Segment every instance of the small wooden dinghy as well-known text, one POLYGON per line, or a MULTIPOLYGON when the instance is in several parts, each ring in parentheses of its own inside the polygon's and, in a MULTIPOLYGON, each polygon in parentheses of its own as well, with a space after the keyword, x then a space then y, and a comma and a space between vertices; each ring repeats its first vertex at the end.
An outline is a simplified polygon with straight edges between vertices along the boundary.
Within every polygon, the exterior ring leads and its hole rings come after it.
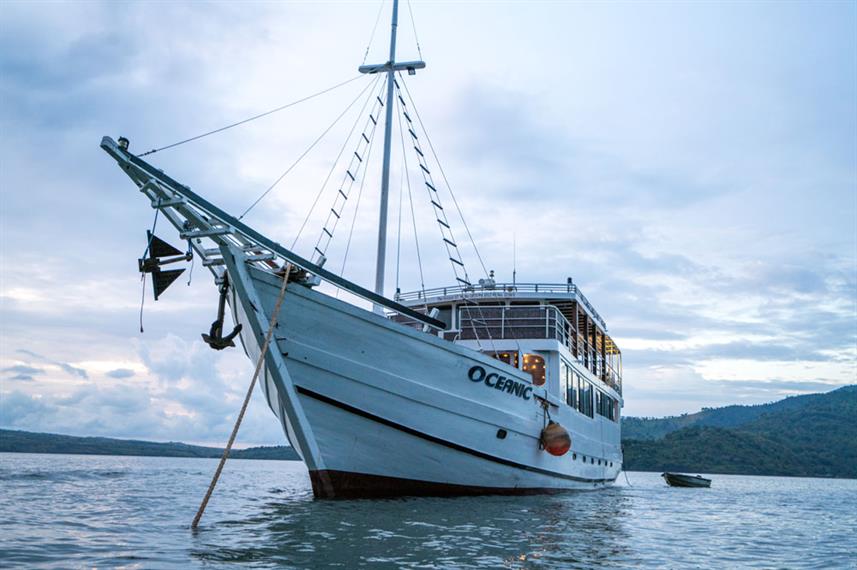
POLYGON ((680 487, 704 487, 706 488, 711 486, 711 480, 704 478, 699 475, 694 476, 676 473, 664 472, 662 476, 669 486, 680 487))

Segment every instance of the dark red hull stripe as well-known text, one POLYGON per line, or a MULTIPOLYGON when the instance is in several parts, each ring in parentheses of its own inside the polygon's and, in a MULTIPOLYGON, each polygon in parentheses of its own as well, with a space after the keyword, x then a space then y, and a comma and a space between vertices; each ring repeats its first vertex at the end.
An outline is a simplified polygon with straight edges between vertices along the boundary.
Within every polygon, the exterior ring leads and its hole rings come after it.
POLYGON ((299 393, 357 415, 428 441, 486 460, 523 470, 562 479, 587 483, 610 483, 616 479, 593 479, 574 476, 530 466, 492 455, 439 438, 375 415, 360 409, 297 385, 296 389, 299 393))
POLYGON ((317 498, 332 499, 378 498, 406 496, 456 496, 479 495, 529 495, 565 493, 571 490, 562 488, 514 487, 488 487, 451 484, 333 470, 318 470, 309 472, 314 493, 317 498))

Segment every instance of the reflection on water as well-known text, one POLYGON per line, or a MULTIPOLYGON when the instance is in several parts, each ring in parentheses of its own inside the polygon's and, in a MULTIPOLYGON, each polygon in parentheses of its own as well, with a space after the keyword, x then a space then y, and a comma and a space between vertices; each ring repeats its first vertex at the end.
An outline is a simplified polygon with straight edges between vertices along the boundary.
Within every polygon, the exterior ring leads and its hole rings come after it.
POLYGON ((0 565, 60 567, 119 565, 142 567, 224 566, 237 563, 257 567, 300 567, 569 568, 658 566, 665 567, 848 567, 852 563, 857 481, 715 476, 712 489, 675 489, 666 487, 657 474, 631 473, 632 488, 622 484, 606 490, 528 497, 425 498, 348 501, 314 501, 307 475, 301 463, 231 460, 197 533, 188 528, 216 460, 0 454, 0 565))

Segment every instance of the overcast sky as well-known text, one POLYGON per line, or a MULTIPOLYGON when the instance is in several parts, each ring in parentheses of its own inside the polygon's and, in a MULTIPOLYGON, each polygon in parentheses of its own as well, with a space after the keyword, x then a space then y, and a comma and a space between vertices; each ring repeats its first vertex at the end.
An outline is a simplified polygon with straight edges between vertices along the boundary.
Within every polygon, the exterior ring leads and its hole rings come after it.
MULTIPOLYGON (((406 80, 487 266, 510 281, 515 240, 518 282, 563 282, 570 275, 599 310, 624 354, 625 415, 666 415, 735 403, 759 403, 856 382, 857 373, 857 2, 575 2, 413 2, 417 36, 427 68, 406 80)), ((199 340, 215 316, 217 294, 209 275, 198 266, 155 303, 147 293, 144 334, 139 334, 140 283, 136 268, 154 212, 99 146, 101 135, 129 137, 134 153, 168 144, 298 99, 358 75, 380 3, 7 2, 0 11, 0 426, 31 430, 223 444, 253 371, 240 349, 215 353, 199 340)), ((364 77, 335 91, 250 124, 146 158, 231 212, 240 213, 283 172, 371 80, 364 77)), ((245 220, 280 242, 291 244, 359 110, 357 105, 245 220)), ((377 165, 368 174, 344 275, 372 286, 378 196, 377 165)), ((414 195, 426 287, 454 281, 420 185, 414 195)), ((243 445, 285 441, 273 416, 257 393, 238 441, 243 445)), ((400 286, 407 291, 420 286, 410 215, 402 219, 400 286)), ((298 252, 310 255, 333 194, 326 192, 297 244, 298 252)), ((395 259, 402 162, 395 150, 389 250, 395 259)), ((407 4, 402 4, 399 59, 419 58, 407 4)), ((389 31, 388 2, 366 61, 383 63, 389 31)), ((348 217, 331 245, 329 267, 341 270, 350 224, 348 217)), ((474 279, 480 272, 469 247, 463 251, 474 279)), ((396 288, 396 262, 388 268, 388 295, 396 288)), ((177 233, 163 225, 159 234, 178 245, 177 233)))

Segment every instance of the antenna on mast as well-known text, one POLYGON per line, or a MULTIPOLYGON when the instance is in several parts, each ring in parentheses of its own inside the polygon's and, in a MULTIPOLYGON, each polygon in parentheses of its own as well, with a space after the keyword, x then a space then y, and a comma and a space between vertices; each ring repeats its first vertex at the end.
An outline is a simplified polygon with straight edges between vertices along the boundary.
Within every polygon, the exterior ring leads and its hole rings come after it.
POLYGON ((516 235, 513 231, 513 265, 512 280, 513 286, 516 285, 516 235))
MULTIPOLYGON (((409 75, 415 74, 416 70, 425 68, 425 63, 421 61, 396 62, 395 58, 398 17, 398 0, 393 0, 389 60, 385 64, 362 65, 357 69, 362 73, 369 74, 387 72, 387 85, 383 159, 380 204, 375 289, 376 294, 384 295, 385 262, 386 254, 387 217, 389 188, 393 99, 396 71, 407 70, 409 75)), ((375 304, 375 312, 382 312, 381 306, 375 304)))

